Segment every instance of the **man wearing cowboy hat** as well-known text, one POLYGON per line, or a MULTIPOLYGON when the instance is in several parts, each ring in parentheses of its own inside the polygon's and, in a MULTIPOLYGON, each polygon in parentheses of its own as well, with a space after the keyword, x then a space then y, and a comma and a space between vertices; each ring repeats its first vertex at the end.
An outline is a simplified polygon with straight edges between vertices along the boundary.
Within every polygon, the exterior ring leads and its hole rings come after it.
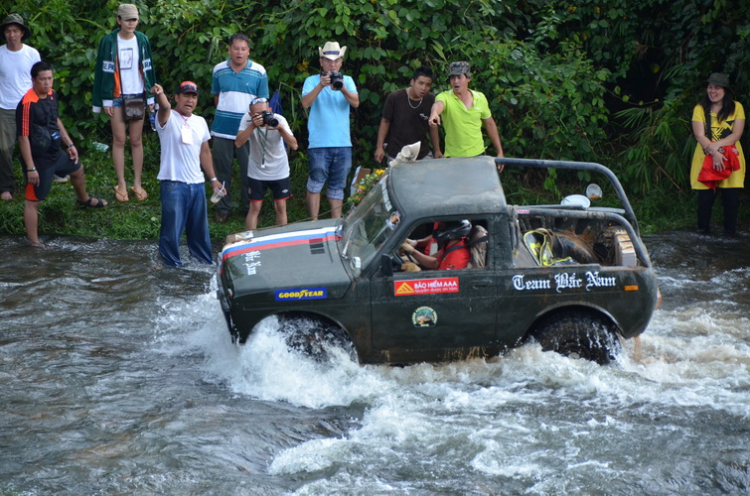
POLYGON ((356 86, 351 76, 342 76, 340 72, 347 47, 340 47, 338 42, 328 41, 319 51, 322 73, 308 77, 304 83, 302 94, 302 104, 305 109, 310 108, 310 116, 308 121, 309 141, 308 157, 310 170, 307 185, 307 205, 312 220, 317 220, 320 206, 320 194, 324 184, 328 183, 327 193, 332 218, 340 218, 342 214, 342 207, 346 182, 352 164, 352 148, 349 119, 350 107, 358 108, 360 102, 356 86))
POLYGON ((12 165, 12 158, 16 137, 16 107, 27 91, 32 87, 31 70, 33 65, 41 60, 39 52, 35 49, 23 43, 31 34, 30 30, 25 25, 21 16, 17 14, 10 14, 4 20, 0 28, 0 36, 6 41, 5 45, 0 46, 0 199, 4 201, 12 200, 12 196, 15 186, 12 165))
MULTIPOLYGON (((470 157, 484 154, 485 148, 482 132, 483 126, 496 151, 497 157, 503 157, 503 150, 496 124, 491 115, 487 99, 483 93, 468 89, 471 78, 469 63, 464 61, 450 63, 448 76, 452 89, 437 94, 429 120, 429 125, 435 127, 441 124, 441 114, 443 114, 442 123, 445 127, 445 147, 444 156, 449 157, 470 157)), ((498 170, 502 170, 502 166, 498 166, 498 170)))

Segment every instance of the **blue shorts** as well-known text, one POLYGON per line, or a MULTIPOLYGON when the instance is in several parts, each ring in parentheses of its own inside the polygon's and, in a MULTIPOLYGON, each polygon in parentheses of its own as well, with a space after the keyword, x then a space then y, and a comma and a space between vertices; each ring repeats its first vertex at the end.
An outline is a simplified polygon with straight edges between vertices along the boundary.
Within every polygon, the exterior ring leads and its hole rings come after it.
POLYGON ((324 148, 308 148, 309 176, 306 189, 312 193, 320 193, 325 183, 328 181, 327 198, 337 200, 343 200, 346 183, 352 164, 352 147, 328 147, 324 148))
POLYGON ((113 103, 112 107, 115 108, 122 108, 124 104, 124 98, 130 98, 141 97, 143 96, 142 92, 141 94, 123 95, 119 97, 113 98, 113 103))
POLYGON ((291 189, 291 183, 289 177, 280 180, 268 181, 259 180, 248 177, 248 185, 249 201, 263 201, 266 193, 266 188, 272 190, 274 201, 285 200, 292 196, 291 189))

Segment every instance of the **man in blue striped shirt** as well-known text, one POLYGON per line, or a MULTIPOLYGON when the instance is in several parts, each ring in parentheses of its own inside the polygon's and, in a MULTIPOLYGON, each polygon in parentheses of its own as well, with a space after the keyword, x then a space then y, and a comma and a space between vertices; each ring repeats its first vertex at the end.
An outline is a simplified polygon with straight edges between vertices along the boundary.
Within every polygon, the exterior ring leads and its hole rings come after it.
POLYGON ((211 130, 213 138, 213 164, 218 180, 224 183, 227 194, 217 205, 215 220, 220 223, 226 222, 235 205, 231 200, 231 173, 235 156, 240 166, 241 196, 243 215, 248 211, 249 205, 247 177, 249 142, 236 148, 235 140, 242 118, 249 110, 250 101, 258 97, 269 98, 268 81, 266 71, 263 66, 249 59, 250 51, 248 36, 241 34, 233 34, 229 40, 229 59, 216 65, 213 70, 212 90, 216 111, 211 130))

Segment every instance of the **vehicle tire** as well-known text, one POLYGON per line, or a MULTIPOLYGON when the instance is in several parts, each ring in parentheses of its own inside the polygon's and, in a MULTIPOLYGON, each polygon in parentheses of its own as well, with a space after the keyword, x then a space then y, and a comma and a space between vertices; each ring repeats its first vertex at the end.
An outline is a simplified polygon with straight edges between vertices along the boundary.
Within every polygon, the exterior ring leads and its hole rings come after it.
POLYGON ((279 330, 283 333, 288 347, 322 362, 330 362, 333 358, 332 350, 337 349, 343 350, 353 361, 357 361, 357 355, 351 340, 344 330, 330 322, 313 317, 292 315, 294 316, 279 316, 279 330))
POLYGON ((530 334, 542 347, 546 351, 554 351, 562 355, 574 358, 582 358, 596 362, 602 365, 607 364, 614 360, 621 350, 621 346, 616 327, 610 320, 603 316, 581 311, 573 311, 560 314, 554 314, 542 320, 530 334))

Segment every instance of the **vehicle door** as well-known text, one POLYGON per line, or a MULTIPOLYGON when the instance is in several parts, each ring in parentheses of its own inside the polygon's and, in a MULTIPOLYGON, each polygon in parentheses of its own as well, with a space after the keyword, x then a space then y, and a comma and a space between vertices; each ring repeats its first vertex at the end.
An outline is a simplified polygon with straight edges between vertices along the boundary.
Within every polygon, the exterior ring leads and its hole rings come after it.
MULTIPOLYGON (((491 276, 492 268, 487 264, 484 268, 469 268, 458 270, 424 270, 420 272, 395 272, 391 275, 375 274, 371 279, 372 323, 372 338, 374 348, 385 351, 470 348, 492 344, 495 334, 495 287, 491 276)), ((491 243, 487 243, 487 260, 492 260, 491 243)))

